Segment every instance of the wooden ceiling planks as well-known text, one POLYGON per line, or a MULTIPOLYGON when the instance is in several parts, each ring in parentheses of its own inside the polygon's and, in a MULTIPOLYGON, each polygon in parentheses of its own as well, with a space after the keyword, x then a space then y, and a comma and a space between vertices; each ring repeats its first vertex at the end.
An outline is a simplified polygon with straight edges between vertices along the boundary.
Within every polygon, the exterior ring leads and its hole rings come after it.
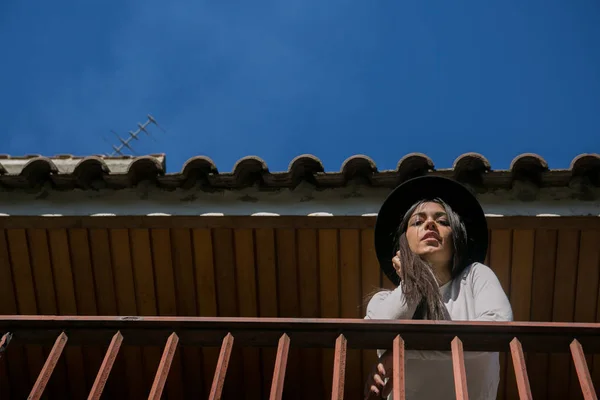
MULTIPOLYGON (((230 225, 184 227, 168 221, 146 225, 138 218, 130 226, 124 216, 120 226, 111 221, 110 226, 73 224, 69 219, 62 228, 55 218, 46 226, 0 228, 0 314, 168 315, 363 318, 367 298, 375 289, 392 287, 379 270, 374 254, 372 227, 357 218, 354 226, 347 217, 340 217, 340 228, 336 228, 336 218, 299 217, 298 229, 286 219, 284 226, 261 224, 262 218, 254 217, 255 227, 244 221, 240 228, 233 218, 230 225)), ((516 320, 589 322, 599 320, 600 228, 596 217, 570 219, 543 217, 521 219, 492 218, 488 260, 511 299, 516 320)), ((333 349, 299 350, 291 347, 283 398, 325 397, 332 393, 333 349)), ((111 398, 148 396, 163 349, 136 346, 124 339, 122 355, 118 357, 105 391, 111 398)), ((175 354, 164 391, 167 398, 208 396, 220 348, 200 349, 181 346, 175 354)), ((238 349, 234 346, 224 391, 226 398, 245 393, 246 398, 266 398, 270 389, 276 349, 238 349)), ((579 385, 568 355, 525 354, 534 398, 553 394, 580 399, 579 385), (557 377, 564 377, 568 370, 569 385, 562 384, 557 377)), ((49 384, 48 394, 58 397, 65 389, 72 398, 90 390, 106 348, 68 348, 49 384)), ((51 349, 29 346, 20 350, 24 357, 9 356, 0 361, 0 390, 26 396, 51 349), (14 373, 19 366, 28 371, 28 375, 14 373)), ((375 352, 348 349, 345 388, 346 397, 362 392, 362 381, 374 362, 375 352)), ((517 399, 518 393, 510 356, 501 356, 503 381, 499 398, 517 399)), ((595 384, 600 384, 600 362, 598 357, 587 357, 595 384)))
MULTIPOLYGON (((552 310, 555 276, 554 269, 556 262, 557 230, 537 229, 535 232, 535 244, 531 293, 532 300, 531 305, 530 316, 532 321, 552 321, 552 310)), ((548 392, 549 355, 545 354, 531 354, 528 358, 528 370, 532 392, 537 394, 541 398, 547 398, 548 392)))

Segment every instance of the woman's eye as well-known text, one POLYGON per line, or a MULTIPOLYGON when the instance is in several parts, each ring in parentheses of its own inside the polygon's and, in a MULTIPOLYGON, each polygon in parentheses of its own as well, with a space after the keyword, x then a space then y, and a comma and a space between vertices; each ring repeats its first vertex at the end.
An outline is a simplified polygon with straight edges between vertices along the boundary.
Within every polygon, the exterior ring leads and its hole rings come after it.
POLYGON ((415 220, 413 223, 413 225, 417 226, 423 223, 422 222, 421 220, 415 220))
POLYGON ((438 222, 443 225, 445 226, 449 226, 449 221, 445 220, 439 220, 438 222))

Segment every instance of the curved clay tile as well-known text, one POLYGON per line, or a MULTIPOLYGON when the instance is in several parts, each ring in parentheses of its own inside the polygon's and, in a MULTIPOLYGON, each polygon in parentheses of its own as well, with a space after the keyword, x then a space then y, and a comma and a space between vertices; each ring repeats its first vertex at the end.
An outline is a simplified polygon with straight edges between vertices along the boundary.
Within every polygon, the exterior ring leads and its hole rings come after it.
POLYGON ((539 155, 531 153, 524 153, 514 158, 510 165, 510 170, 513 178, 512 187, 512 191, 515 197, 522 201, 532 201, 536 199, 539 191, 539 188, 542 184, 542 173, 548 169, 547 162, 539 155))
POLYGON ((304 154, 296 157, 289 163, 288 170, 293 175, 299 174, 304 175, 308 173, 312 174, 324 171, 324 167, 320 159, 314 155, 308 154, 304 154))
POLYGON ((206 156, 196 156, 187 160, 184 165, 181 172, 186 177, 193 175, 205 175, 213 173, 214 174, 219 172, 213 160, 206 156))
MULTIPOLYGON (((50 175, 53 174, 58 173, 58 169, 54 163, 50 159, 46 157, 34 157, 29 160, 22 169, 20 175, 25 177, 31 181, 44 181, 50 178, 50 175)), ((28 155, 24 158, 30 158, 28 155)))
POLYGON ((146 180, 153 180, 160 175, 164 175, 165 172, 163 166, 156 158, 148 156, 141 157, 135 158, 128 168, 127 173, 133 185, 135 185, 141 181, 146 180))
POLYGON ((87 184, 94 180, 101 180, 104 175, 110 172, 108 167, 103 159, 99 157, 95 156, 90 156, 85 158, 78 162, 73 171, 73 175, 77 176, 80 179, 87 184))
POLYGON ((266 162, 259 157, 255 156, 247 156, 237 161, 233 169, 233 174, 236 178, 236 185, 243 186, 250 186, 261 180, 264 173, 268 173, 268 168, 266 162))
POLYGON ((288 167, 288 174, 290 181, 290 187, 295 188, 303 181, 315 184, 315 175, 318 173, 324 172, 324 166, 319 158, 310 154, 304 154, 296 157, 291 161, 288 167))
POLYGON ((484 174, 490 171, 491 167, 489 162, 483 155, 472 152, 470 153, 466 153, 458 157, 453 164, 453 168, 454 178, 465 185, 474 192, 484 192, 484 181, 483 183, 484 174))
POLYGON ((515 157, 512 161, 510 165, 510 169, 513 173, 517 173, 525 171, 529 171, 537 173, 544 171, 548 169, 548 165, 546 161, 540 156, 536 154, 532 153, 524 153, 515 157))
POLYGON ((398 180, 401 182, 408 179, 426 174, 429 171, 434 169, 434 163, 428 156, 422 153, 409 153, 400 160, 397 165, 398 180))
POLYGON ((469 152, 461 155, 453 162, 453 167, 455 174, 459 175, 463 173, 471 172, 475 172, 480 173, 489 171, 491 168, 489 161, 482 155, 478 153, 473 152, 469 152))
POLYGON ((344 176, 346 180, 359 176, 367 177, 378 171, 377 170, 376 164, 370 157, 363 155, 355 155, 346 159, 342 164, 341 171, 344 176))
POLYGON ((410 153, 401 158, 397 165, 397 171, 400 171, 404 169, 414 168, 415 169, 428 169, 426 170, 434 169, 434 164, 432 160, 426 155, 422 153, 410 153))
POLYGON ((266 162, 261 158, 257 156, 245 156, 236 162, 233 168, 233 173, 236 174, 246 169, 258 170, 265 171, 269 171, 266 162))
POLYGON ((590 175, 600 175, 600 154, 580 154, 571 161, 570 168, 574 176, 590 175))

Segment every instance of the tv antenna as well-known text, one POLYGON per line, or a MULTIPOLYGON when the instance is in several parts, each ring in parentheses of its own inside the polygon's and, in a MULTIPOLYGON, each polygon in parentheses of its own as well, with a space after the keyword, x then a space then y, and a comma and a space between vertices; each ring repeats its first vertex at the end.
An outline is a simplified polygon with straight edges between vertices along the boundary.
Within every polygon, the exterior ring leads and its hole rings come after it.
MULTIPOLYGON (((128 149, 132 154, 136 154, 134 149, 132 146, 132 140, 136 141, 140 140, 139 135, 143 132, 147 136, 155 141, 156 140, 150 133, 147 129, 148 125, 152 124, 156 126, 164 133, 166 132, 149 113, 147 119, 143 124, 139 123, 136 125, 138 126, 137 130, 128 132, 128 136, 124 139, 120 136, 112 129, 111 131, 115 136, 120 143, 116 145, 112 144, 111 145, 113 152, 107 156, 114 157, 118 155, 125 156, 124 152, 124 148, 128 149)), ((109 142, 104 138, 107 143, 109 142)))

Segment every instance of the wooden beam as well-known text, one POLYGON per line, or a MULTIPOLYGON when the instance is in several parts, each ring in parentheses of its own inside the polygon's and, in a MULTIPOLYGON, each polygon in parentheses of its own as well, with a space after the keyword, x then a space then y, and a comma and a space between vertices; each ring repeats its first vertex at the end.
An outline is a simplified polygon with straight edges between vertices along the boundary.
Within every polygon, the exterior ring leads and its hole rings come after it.
MULTIPOLYGON (((55 217, 33 216, 7 216, 2 218, 0 227, 5 229, 26 228, 41 228, 45 229, 66 228, 85 228, 89 229, 98 228, 106 229, 133 228, 158 229, 179 228, 270 228, 351 229, 365 229, 374 228, 376 216, 333 216, 329 217, 293 216, 188 216, 177 215, 173 216, 141 216, 112 216, 104 217, 82 216, 59 216, 55 217)), ((594 216, 560 216, 556 217, 518 216, 508 216, 504 217, 487 217, 488 229, 600 229, 600 217, 594 216)))

